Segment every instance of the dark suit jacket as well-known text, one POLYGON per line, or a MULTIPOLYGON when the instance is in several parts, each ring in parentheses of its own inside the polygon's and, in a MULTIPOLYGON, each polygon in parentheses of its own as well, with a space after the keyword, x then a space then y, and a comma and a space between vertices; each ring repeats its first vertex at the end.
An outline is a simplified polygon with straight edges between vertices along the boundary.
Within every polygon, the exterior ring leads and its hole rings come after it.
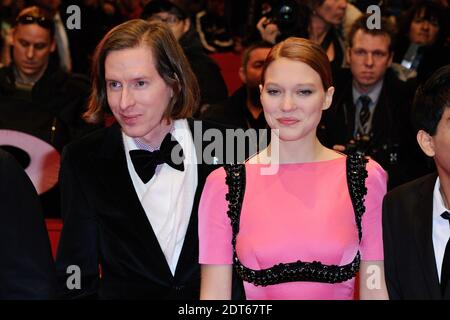
POLYGON ((47 233, 37 194, 30 180, 18 163, 7 153, 0 149, 0 285, 0 299, 47 299, 56 297, 56 276, 47 233))
MULTIPOLYGON (((66 298, 96 297, 110 299, 199 299, 200 273, 198 258, 198 228, 197 209, 207 175, 219 166, 202 164, 198 164, 198 184, 191 216, 183 246, 174 277, 172 274, 145 212, 137 196, 128 171, 120 127, 115 124, 68 146, 64 151, 60 176, 62 195, 62 208, 64 223, 56 261, 58 276, 66 298), (69 265, 78 265, 81 270, 81 289, 68 290, 65 285, 67 277, 66 270, 69 265)), ((193 121, 189 120, 191 131, 193 131, 193 121)), ((209 126, 203 121, 203 131, 209 126)))
MULTIPOLYGON (((371 156, 389 173, 388 189, 412 180, 427 172, 421 167, 425 166, 425 161, 415 141, 415 133, 411 127, 410 118, 411 101, 413 97, 414 87, 412 83, 405 84, 397 79, 392 71, 388 70, 385 75, 383 84, 377 105, 375 109, 372 121, 372 133, 371 146, 379 151, 371 156), (390 162, 390 150, 397 153, 397 163, 390 162)), ((337 144, 345 146, 354 137, 356 108, 353 103, 352 88, 352 75, 349 69, 340 71, 335 80, 336 88, 331 107, 323 113, 322 123, 318 131, 318 135, 321 141, 330 148, 337 144)))
MULTIPOLYGON (((391 299, 441 299, 441 295, 432 239, 433 192, 437 174, 430 174, 394 189, 385 196, 383 204, 383 231, 385 272, 388 291, 391 299)), ((445 299, 450 299, 450 288, 446 289, 445 299)))

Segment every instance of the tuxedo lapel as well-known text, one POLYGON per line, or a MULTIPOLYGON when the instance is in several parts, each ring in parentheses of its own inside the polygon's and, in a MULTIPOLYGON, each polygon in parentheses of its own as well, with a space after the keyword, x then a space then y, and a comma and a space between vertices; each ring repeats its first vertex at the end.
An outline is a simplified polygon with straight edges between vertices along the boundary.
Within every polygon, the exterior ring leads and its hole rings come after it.
POLYGON ((194 201, 189 224, 176 270, 176 274, 184 274, 185 269, 191 267, 192 261, 192 257, 198 257, 198 207, 205 182, 207 177, 213 170, 218 168, 220 165, 215 165, 205 164, 203 160, 203 151, 210 142, 204 141, 203 134, 206 129, 205 126, 206 122, 192 119, 188 119, 188 123, 194 142, 197 158, 197 172, 198 178, 197 187, 194 199, 194 201), (195 128, 194 124, 195 120, 202 124, 202 130, 199 132, 195 132, 195 128))
POLYGON ((195 141, 195 136, 194 139, 195 148, 197 152, 198 170, 198 186, 201 188, 197 188, 196 193, 196 198, 200 198, 206 179, 211 172, 218 168, 222 166, 225 161, 226 155, 226 147, 227 143, 226 139, 225 128, 219 128, 212 126, 206 121, 201 121, 192 119, 188 119, 189 127, 194 137, 194 122, 201 123, 201 134, 197 133, 197 140, 201 141, 195 141), (209 141, 205 141, 203 138, 205 131, 210 129, 220 131, 223 137, 223 144, 221 152, 213 154, 218 164, 205 163, 204 154, 203 154, 207 146, 213 142, 209 141))
MULTIPOLYGON (((203 135, 206 130, 211 129, 205 121, 201 121, 192 119, 188 119, 188 124, 194 139, 195 149, 197 153, 198 184, 202 188, 197 188, 196 193, 196 198, 200 196, 202 192, 203 186, 208 175, 214 170, 220 167, 219 165, 208 164, 204 163, 203 154, 205 148, 212 142, 203 140, 203 135), (201 122, 201 130, 200 134, 195 132, 194 124, 196 121, 199 125, 201 122), (197 137, 193 136, 197 133, 197 137)), ((217 158, 218 163, 223 162, 223 159, 217 158)), ((224 155, 225 146, 224 145, 222 155, 224 155)), ((226 146, 226 142, 224 138, 224 144, 226 146)), ((225 134, 222 135, 225 137, 225 134)))
POLYGON ((441 299, 440 289, 433 244, 432 239, 433 204, 433 191, 436 179, 436 176, 430 176, 430 178, 425 180, 420 187, 418 202, 415 207, 416 213, 413 215, 415 219, 414 228, 416 242, 416 246, 418 250, 419 259, 421 260, 422 267, 430 295, 430 299, 441 299))
POLYGON ((172 277, 170 270, 155 234, 136 193, 127 165, 120 126, 116 124, 110 127, 103 144, 97 155, 99 161, 93 162, 101 164, 97 170, 98 177, 102 184, 113 208, 111 208, 111 214, 118 215, 123 215, 125 223, 131 223, 123 229, 131 230, 129 236, 135 237, 139 237, 139 242, 144 244, 142 247, 143 254, 147 256, 157 274, 156 276, 166 279, 172 277))

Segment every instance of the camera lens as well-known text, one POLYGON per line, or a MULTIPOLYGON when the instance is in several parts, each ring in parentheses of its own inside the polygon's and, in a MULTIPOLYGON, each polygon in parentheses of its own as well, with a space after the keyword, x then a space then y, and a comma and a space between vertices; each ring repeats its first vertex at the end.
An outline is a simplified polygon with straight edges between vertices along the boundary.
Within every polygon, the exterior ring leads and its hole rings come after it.
POLYGON ((293 8, 288 5, 284 5, 280 8, 279 13, 280 11, 280 15, 288 16, 292 14, 293 10, 293 8))
POLYGON ((290 24, 294 22, 296 18, 297 20, 296 13, 296 4, 291 1, 284 1, 284 3, 280 4, 280 5, 277 11, 277 16, 278 20, 285 24, 290 24))
POLYGON ((292 19, 292 11, 293 11, 291 7, 287 6, 283 6, 280 11, 280 18, 286 21, 291 21, 292 19))

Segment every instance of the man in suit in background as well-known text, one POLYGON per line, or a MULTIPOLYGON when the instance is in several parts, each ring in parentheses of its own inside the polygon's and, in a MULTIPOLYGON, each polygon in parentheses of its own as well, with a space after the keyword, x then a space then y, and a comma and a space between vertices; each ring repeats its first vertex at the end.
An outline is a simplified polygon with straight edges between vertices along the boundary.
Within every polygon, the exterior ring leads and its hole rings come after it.
POLYGON ((437 172, 423 177, 394 189, 385 196, 383 207, 383 226, 385 273, 388 290, 391 299, 450 299, 450 185, 450 64, 436 71, 425 84, 418 89, 414 103, 414 120, 417 131, 417 141, 421 149, 428 157, 432 157, 436 165, 437 172))
POLYGON ((20 166, 11 155, 0 149, 0 271, 0 300, 7 299, 51 299, 56 297, 57 287, 55 270, 48 237, 38 197, 31 181, 20 166))
MULTIPOLYGON (((415 146, 414 137, 409 126, 409 114, 410 98, 413 92, 413 87, 398 80, 390 68, 393 55, 393 31, 392 26, 387 19, 382 18, 380 29, 368 29, 367 16, 363 16, 354 23, 349 34, 349 46, 346 53, 350 69, 344 69, 335 77, 334 82, 336 88, 332 106, 324 112, 322 124, 318 131, 319 137, 325 145, 339 151, 350 152, 357 151, 371 157, 382 165, 389 175, 388 188, 413 179, 415 170, 411 166, 418 161, 411 160, 411 145, 415 146)), ((419 151, 415 152, 420 155, 419 151)))

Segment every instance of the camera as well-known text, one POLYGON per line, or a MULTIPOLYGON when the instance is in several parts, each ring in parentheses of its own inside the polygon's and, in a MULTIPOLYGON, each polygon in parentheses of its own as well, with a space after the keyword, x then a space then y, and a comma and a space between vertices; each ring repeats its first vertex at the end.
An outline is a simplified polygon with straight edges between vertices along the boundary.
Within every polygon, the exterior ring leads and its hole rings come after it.
POLYGON ((285 0, 283 1, 278 1, 273 5, 271 6, 270 10, 262 12, 264 16, 268 19, 266 24, 276 24, 281 34, 283 39, 292 36, 302 36, 303 30, 307 30, 307 22, 306 13, 302 7, 298 4, 296 0, 285 0))
POLYGON ((346 146, 345 153, 348 154, 358 153, 364 156, 368 156, 372 158, 381 164, 386 165, 394 165, 398 164, 399 160, 400 149, 399 144, 395 143, 389 143, 380 145, 377 147, 374 146, 372 141, 370 135, 362 135, 358 134, 355 138, 349 141, 346 146))

